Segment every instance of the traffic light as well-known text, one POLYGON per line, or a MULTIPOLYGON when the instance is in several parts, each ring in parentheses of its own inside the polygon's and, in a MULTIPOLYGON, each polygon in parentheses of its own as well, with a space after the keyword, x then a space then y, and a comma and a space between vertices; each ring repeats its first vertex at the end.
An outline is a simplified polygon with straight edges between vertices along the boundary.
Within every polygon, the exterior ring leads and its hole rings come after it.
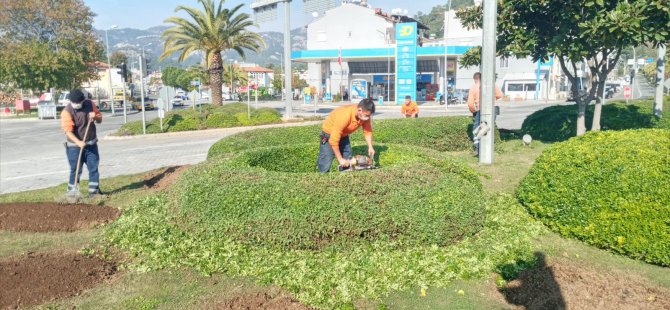
POLYGON ((124 63, 121 64, 116 66, 116 68, 121 70, 120 74, 124 82, 127 80, 128 73, 126 64, 124 63))

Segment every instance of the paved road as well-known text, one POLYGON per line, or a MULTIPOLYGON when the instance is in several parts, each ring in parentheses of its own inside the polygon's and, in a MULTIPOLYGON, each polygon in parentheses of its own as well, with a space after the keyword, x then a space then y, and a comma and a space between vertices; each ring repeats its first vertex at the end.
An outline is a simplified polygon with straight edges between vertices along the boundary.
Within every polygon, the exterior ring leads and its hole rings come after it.
MULTIPOLYGON (((65 157, 63 132, 59 129, 60 121, 50 120, 0 120, 0 193, 15 192, 52 186, 65 182, 69 171, 65 157)), ((103 178, 118 175, 137 173, 171 165, 194 164, 205 160, 208 149, 213 143, 226 136, 250 129, 251 128, 232 128, 203 131, 158 135, 118 140, 103 140, 99 143, 101 156, 100 172, 103 178)), ((512 129, 519 128, 526 115, 552 104, 540 102, 501 103, 501 114, 497 120, 500 127, 512 129)), ((422 105, 420 116, 470 115, 465 106, 436 106, 422 105)), ((111 117, 110 113, 105 113, 103 122, 98 128, 99 137, 105 136, 115 131, 123 122, 123 118, 118 112, 116 117, 111 117)), ((399 117, 399 108, 395 106, 380 106, 374 118, 392 118, 399 117)), ((294 108, 294 115, 314 115, 313 106, 303 106, 294 108)), ((325 116, 336 106, 330 105, 319 105, 316 114, 325 116)), ((282 102, 261 102, 257 105, 276 108, 283 113, 282 102)), ((128 115, 128 121, 141 119, 141 113, 133 112, 128 115)), ((147 111, 147 121, 157 116, 155 111, 147 111)), ((87 179, 87 171, 82 175, 87 179)), ((292 126, 301 124, 288 124, 292 126)))

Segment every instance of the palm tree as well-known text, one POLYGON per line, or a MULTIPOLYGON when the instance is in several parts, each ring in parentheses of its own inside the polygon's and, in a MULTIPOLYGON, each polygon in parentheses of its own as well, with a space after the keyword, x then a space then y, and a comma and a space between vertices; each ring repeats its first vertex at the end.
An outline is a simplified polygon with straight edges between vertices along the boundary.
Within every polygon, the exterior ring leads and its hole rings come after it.
POLYGON ((239 82, 239 84, 246 84, 248 77, 247 73, 238 66, 236 66, 233 64, 229 64, 224 66, 223 71, 223 83, 230 83, 230 95, 232 99, 235 87, 234 88, 235 82, 239 82))
POLYGON ((247 13, 237 13, 243 5, 239 5, 230 10, 222 8, 225 0, 218 0, 218 6, 215 5, 214 0, 197 0, 203 7, 202 11, 195 8, 179 5, 174 12, 184 11, 189 15, 190 19, 172 16, 166 19, 165 23, 173 23, 174 25, 163 32, 161 36, 164 40, 164 51, 160 58, 162 60, 176 52, 180 52, 179 61, 183 61, 194 52, 200 51, 205 53, 206 64, 208 68, 212 93, 212 103, 222 105, 222 79, 223 63, 222 52, 231 49, 244 58, 246 50, 258 51, 265 46, 265 42, 260 35, 246 29, 254 24, 247 13))

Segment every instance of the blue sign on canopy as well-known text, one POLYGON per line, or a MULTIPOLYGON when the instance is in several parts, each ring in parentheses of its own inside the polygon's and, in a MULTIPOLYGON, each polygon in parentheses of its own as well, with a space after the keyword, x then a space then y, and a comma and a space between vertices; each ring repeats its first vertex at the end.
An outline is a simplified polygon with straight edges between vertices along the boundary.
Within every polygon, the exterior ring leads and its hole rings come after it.
POLYGON ((417 35, 418 31, 416 22, 410 23, 400 23, 396 24, 396 75, 396 104, 403 104, 405 96, 410 95, 412 100, 416 100, 416 94, 417 46, 417 35))

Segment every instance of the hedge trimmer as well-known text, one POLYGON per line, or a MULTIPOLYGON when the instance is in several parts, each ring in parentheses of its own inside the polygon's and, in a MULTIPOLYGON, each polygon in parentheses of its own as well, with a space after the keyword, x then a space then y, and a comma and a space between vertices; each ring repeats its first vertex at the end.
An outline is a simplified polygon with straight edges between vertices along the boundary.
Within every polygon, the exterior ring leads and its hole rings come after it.
POLYGON ((372 159, 367 156, 361 155, 355 155, 350 161, 350 167, 342 167, 340 164, 337 169, 342 172, 364 170, 375 169, 380 168, 376 165, 374 165, 372 159))

